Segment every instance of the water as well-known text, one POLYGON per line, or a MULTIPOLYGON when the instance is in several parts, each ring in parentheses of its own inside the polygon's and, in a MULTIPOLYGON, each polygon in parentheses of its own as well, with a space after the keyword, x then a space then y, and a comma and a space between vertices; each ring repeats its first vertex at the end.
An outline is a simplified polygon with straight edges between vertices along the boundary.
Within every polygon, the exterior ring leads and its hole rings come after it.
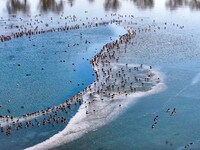
MULTIPOLYGON (((118 35, 122 35, 125 31, 120 27, 109 25, 96 28, 75 30, 70 32, 63 31, 31 36, 30 38, 27 36, 2 43, 1 44, 1 58, 2 62, 1 67, 1 107, 1 115, 12 115, 15 117, 20 117, 24 114, 44 109, 50 106, 58 105, 74 95, 79 91, 81 91, 93 81, 95 77, 90 61, 103 44, 109 42, 111 37, 114 39, 118 39, 118 35), (85 44, 86 38, 91 43, 86 45, 85 44), (95 40, 96 35, 98 35, 98 41, 95 40), (26 74, 31 74, 31 76, 26 76, 26 74), (80 33, 82 33, 82 37, 80 37, 80 33), (24 109, 20 107, 24 105, 24 109), (9 109, 10 113, 6 110, 9 109)), ((1 134, 1 145, 1 149, 12 149, 13 145, 17 149, 25 148, 31 146, 48 138, 64 128, 66 123, 54 128, 50 126, 40 129, 37 127, 33 127, 24 131, 14 131, 11 137, 6 137, 6 135, 1 134)), ((76 112, 79 107, 74 105, 66 116, 68 121, 76 112)), ((2 120, 2 126, 6 120, 2 120)))
MULTIPOLYGON (((138 24, 134 26, 135 29, 152 25, 156 26, 156 32, 138 32, 134 40, 134 45, 127 48, 129 55, 120 56, 126 58, 123 63, 139 64, 141 63, 152 66, 164 74, 164 82, 167 87, 164 91, 138 99, 135 103, 130 105, 125 111, 111 122, 86 134, 80 138, 58 148, 63 149, 166 149, 183 149, 186 144, 193 142, 190 149, 199 149, 199 121, 198 117, 199 111, 199 57, 200 53, 199 36, 200 15, 199 10, 199 1, 192 0, 190 1, 147 0, 135 1, 99 1, 99 0, 83 2, 79 0, 75 1, 51 1, 46 5, 41 1, 27 2, 26 5, 21 0, 21 5, 13 5, 12 8, 8 7, 9 1, 5 0, 1 2, 1 16, 9 19, 19 25, 21 21, 13 19, 10 14, 16 14, 25 19, 24 22, 28 22, 27 15, 42 14, 41 18, 48 21, 51 16, 57 16, 57 13, 72 14, 79 15, 80 18, 85 16, 94 17, 94 16, 103 17, 111 12, 116 12, 120 14, 131 14, 135 16, 135 20, 138 24), (168 108, 172 109, 176 108, 177 112, 174 117, 165 112, 168 108), (153 118, 159 114, 157 125, 152 130, 153 118), (185 26, 181 30, 179 26, 185 26), (167 25, 163 24, 167 21, 167 25), (160 30, 157 29, 160 25, 160 30), (164 29, 165 25, 167 29, 164 29)), ((55 33, 46 33, 58 38, 56 45, 47 45, 51 48, 46 51, 52 54, 45 58, 42 53, 43 47, 39 46, 39 41, 46 42, 42 37, 46 34, 41 35, 34 39, 38 44, 34 47, 29 45, 32 50, 29 54, 27 48, 23 49, 16 41, 23 42, 29 38, 24 37, 6 42, 1 44, 1 48, 11 47, 15 44, 18 49, 19 53, 15 50, 8 52, 1 52, 1 68, 6 72, 3 77, 3 84, 0 88, 8 89, 4 91, 9 93, 0 94, 2 106, 9 106, 12 114, 18 116, 30 110, 34 111, 45 108, 49 106, 48 102, 44 102, 43 97, 50 97, 44 100, 49 101, 53 105, 59 104, 68 97, 91 83, 95 79, 91 75, 93 72, 88 61, 79 61, 81 57, 86 57, 90 59, 95 55, 94 50, 89 54, 89 58, 87 52, 81 52, 77 57, 76 49, 72 52, 72 56, 64 53, 66 46, 64 38, 68 35, 69 39, 73 33, 69 32, 65 35, 61 32, 55 33), (38 100, 37 103, 31 103, 36 106, 26 105, 25 109, 21 109, 20 106, 27 102, 24 97, 33 101, 38 100), (35 91, 21 87, 15 87, 18 82, 27 87, 33 86, 35 91), (66 72, 74 76, 72 69, 77 66, 75 76, 71 78, 65 76, 66 72), (77 80, 81 80, 69 87, 66 83, 70 80, 77 80), (67 58, 72 59, 68 65, 59 61, 67 58), (6 69, 8 65, 11 70, 21 74, 12 77, 13 73, 6 69), (58 49, 57 57, 53 57, 54 49, 58 49), (25 76, 27 71, 32 72, 30 78, 25 76), (77 83, 83 82, 86 84, 77 88, 77 83), (79 78, 80 74, 85 71, 85 75, 79 78), (20 61, 21 67, 15 65, 20 61), (45 71, 41 71, 41 67, 45 67, 45 71), (23 56, 28 56, 33 59, 28 59, 23 56), (26 96, 20 91, 26 91, 26 96), (19 99, 16 104, 14 99, 19 99), (12 101, 8 105, 8 99, 12 101), (73 68, 70 64, 75 63, 73 68), (24 72, 18 69, 27 70, 24 72), (50 73, 55 76, 49 76, 50 73), (12 45, 6 44, 10 42, 12 45), (34 59, 36 57, 42 59, 34 59), (37 82, 32 82, 38 79, 37 82)), ((24 141, 18 147, 19 149, 28 147, 41 142, 65 128, 66 124, 64 124, 60 127, 49 130, 45 128, 39 130, 40 134, 37 135, 38 129, 29 129, 15 135, 20 139, 20 135, 26 135, 32 137, 25 142, 26 137, 23 137, 24 141), (42 138, 37 140, 29 144, 30 140, 34 137, 42 138)), ((16 140, 15 136, 3 137, 2 142, 2 149, 9 149, 8 142, 12 140, 14 146, 18 140, 16 140)), ((96 44, 90 48, 93 50, 98 45, 100 49, 109 39, 112 34, 106 34, 101 37, 108 40, 96 43, 95 34, 91 38, 96 44)), ((7 113, 6 108, 1 107, 1 114, 7 113)), ((100 31, 98 35, 107 28, 94 29, 100 31)), ((1 33, 7 33, 11 30, 1 30, 1 33)), ((1 27, 5 27, 4 21, 1 21, 1 27)), ((57 20, 51 24, 57 27, 57 20)), ((94 33, 92 29, 84 32, 89 32, 94 33)), ((74 108, 73 116, 78 108, 74 108)), ((79 31, 71 31, 74 32, 79 34, 79 31)), ((80 41, 80 36, 76 40, 80 41)), ((61 23, 65 23, 60 20, 61 23)))
MULTIPOLYGON (((198 98, 199 98, 198 88, 199 82, 199 53, 197 48, 199 47, 198 38, 194 38, 182 37, 182 34, 189 34, 184 30, 178 29, 172 25, 167 25, 167 31, 163 28, 155 33, 150 32, 150 33, 141 32, 136 35, 133 46, 127 47, 127 52, 132 57, 128 57, 125 53, 126 58, 122 59, 124 62, 139 63, 139 62, 153 65, 165 74, 165 82, 167 89, 161 93, 143 98, 141 98, 123 114, 109 124, 97 130, 87 134, 80 139, 61 147, 61 149, 66 149, 70 148, 77 149, 125 149, 123 148, 132 149, 156 149, 182 149, 187 143, 191 142, 195 143, 191 147, 198 150, 199 144, 199 139, 197 134, 199 121, 197 117, 199 106, 198 98), (159 115, 158 124, 152 131, 151 126, 156 115, 159 115), (176 108, 177 112, 173 117, 165 111, 169 108, 171 109, 176 108), (173 36, 168 36, 177 31, 173 36), (75 145, 82 145, 81 147, 75 145), (167 55, 171 57, 166 57, 167 55)), ((165 25, 159 25, 162 27, 165 25)))
POLYGON ((82 29, 70 32, 61 32, 47 33, 30 37, 24 37, 3 43, 1 43, 1 58, 2 62, 1 69, 1 74, 0 78, 4 80, 1 87, 1 95, 0 99, 2 99, 1 106, 8 105, 8 107, 2 107, 1 110, 3 114, 7 114, 7 108, 11 110, 10 115, 20 116, 26 113, 40 110, 49 106, 49 102, 52 105, 56 105, 60 104, 68 98, 82 90, 94 80, 94 73, 89 61, 101 47, 101 44, 105 41, 109 41, 109 38, 113 36, 117 37, 111 27, 109 28, 101 27, 98 29, 93 29, 86 31, 86 29, 82 29), (29 101, 35 102, 21 110, 21 106, 26 105, 29 101), (99 41, 95 42, 94 38, 98 33, 99 37, 99 41), (91 43, 86 45, 85 44, 86 38, 91 43), (80 39, 80 33, 84 34, 80 39), (26 74, 31 74, 31 76, 26 76, 26 74), (11 100, 10 104, 8 104, 8 100, 11 100), (78 45, 73 45, 77 43, 78 45))

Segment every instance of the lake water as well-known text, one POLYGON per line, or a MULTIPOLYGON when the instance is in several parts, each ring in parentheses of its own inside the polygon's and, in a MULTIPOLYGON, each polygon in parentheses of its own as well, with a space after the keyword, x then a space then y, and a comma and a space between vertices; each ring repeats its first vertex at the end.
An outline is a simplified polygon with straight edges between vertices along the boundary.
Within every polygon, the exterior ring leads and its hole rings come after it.
MULTIPOLYGON (((59 24, 65 24, 65 22, 58 17, 58 13, 66 15, 76 15, 80 18, 91 17, 104 17, 112 12, 121 14, 134 15, 136 24, 132 27, 136 29, 155 25, 156 32, 151 32, 137 31, 137 35, 133 40, 134 44, 127 47, 127 54, 119 56, 123 58, 122 63, 151 65, 164 75, 164 82, 166 89, 158 93, 144 97, 139 98, 136 103, 132 104, 121 114, 115 119, 101 127, 85 134, 80 138, 71 142, 61 146, 56 149, 127 149, 184 149, 184 146, 193 141, 193 144, 188 148, 195 149, 199 149, 200 145, 200 139, 198 133, 200 120, 198 116, 200 104, 199 99, 200 95, 199 91, 200 69, 200 32, 199 28, 200 22, 200 2, 193 0, 184 1, 180 0, 132 0, 122 1, 118 0, 104 1, 97 0, 85 1, 78 0, 74 1, 42 1, 3 0, 0 5, 1 27, 1 33, 6 34, 16 29, 10 29, 4 30, 4 28, 29 22, 30 18, 26 15, 36 16, 34 15, 41 13, 40 19, 44 21, 49 20, 52 15, 54 19, 51 26, 55 27, 59 24), (176 108, 177 113, 173 116, 165 112, 169 107, 171 109, 176 108), (153 118, 157 115, 159 116, 156 127, 152 130, 153 118), (12 17, 13 14, 17 14, 17 18, 12 17), (181 30, 180 26, 185 26, 181 30), (23 18, 22 22, 19 18, 23 18)), ((63 31, 31 36, 30 38, 26 36, 6 42, 0 44, 1 73, 0 100, 1 107, 0 114, 11 115, 18 117, 25 113, 44 109, 49 106, 58 105, 90 84, 96 78, 91 74, 95 74, 89 61, 101 49, 103 45, 111 41, 110 38, 116 39, 125 32, 122 28, 112 25, 95 28, 81 29, 67 32, 63 31), (92 43, 85 45, 86 39, 92 43), (74 46, 72 45, 79 42, 79 45, 74 46), (8 113, 7 109, 11 109, 11 113, 8 113), (27 77, 27 72, 32 75, 27 77), (25 109, 20 109, 23 104, 25 109), (80 33, 84 34, 80 39, 80 33), (41 70, 42 66, 46 69, 41 70)), ((60 124, 54 128, 49 126, 40 129, 36 127, 21 131, 13 132, 11 136, 1 135, 1 144, 0 149, 12 149, 14 145, 17 149, 21 149, 29 147, 42 142, 65 128, 70 118, 77 112, 78 106, 74 106, 68 115, 66 124, 60 124)), ((54 141, 55 144, 60 141, 54 141)))

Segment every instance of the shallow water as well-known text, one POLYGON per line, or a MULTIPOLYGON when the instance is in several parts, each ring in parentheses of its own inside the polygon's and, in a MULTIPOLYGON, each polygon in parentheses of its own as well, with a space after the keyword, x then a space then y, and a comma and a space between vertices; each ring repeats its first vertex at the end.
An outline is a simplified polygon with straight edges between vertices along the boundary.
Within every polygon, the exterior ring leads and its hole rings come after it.
MULTIPOLYGON (((60 147, 60 149, 164 149, 183 149, 186 144, 193 142, 191 149, 199 149, 199 121, 198 117, 199 111, 199 66, 200 47, 199 28, 200 22, 199 1, 191 0, 186 1, 178 0, 150 0, 120 1, 116 0, 110 1, 102 1, 98 0, 90 1, 82 1, 78 0, 74 1, 52 1, 48 5, 44 5, 43 1, 27 1, 26 5, 11 5, 8 0, 2 0, 0 7, 0 13, 3 18, 0 22, 1 29, 1 33, 9 33, 13 30, 2 30, 6 27, 10 27, 13 23, 18 25, 22 23, 19 18, 13 18, 10 14, 16 14, 22 18, 25 23, 31 21, 27 15, 34 15, 41 13, 41 20, 49 21, 52 15, 55 20, 51 23, 53 27, 58 25, 58 20, 62 25, 66 23, 58 18, 56 14, 64 12, 64 15, 71 15, 75 14, 84 20, 85 16, 94 17, 103 17, 111 12, 116 12, 122 14, 131 14, 135 16, 134 21, 138 23, 134 29, 156 25, 156 32, 150 32, 146 33, 137 31, 133 46, 127 48, 130 57, 124 56, 124 63, 151 65, 165 75, 164 82, 167 87, 164 91, 156 94, 141 98, 137 102, 133 104, 122 114, 118 118, 106 125, 88 133, 79 139, 60 147), (176 108, 177 112, 174 117, 165 112, 168 108, 172 109, 176 108), (154 129, 151 128, 153 118, 159 114, 158 123, 154 129), (10 18, 11 24, 3 24, 10 18), (8 3, 13 7, 8 8, 8 3), (185 26, 181 30, 179 26, 185 26), (164 28, 167 21, 166 30, 164 28), (157 26, 161 26, 159 31, 157 26)), ((0 88, 4 93, 0 94, 2 106, 9 106, 13 114, 18 116, 30 110, 34 111, 48 107, 50 102, 53 106, 59 104, 64 100, 78 91, 83 89, 87 85, 94 80, 92 68, 88 61, 80 60, 83 56, 90 59, 94 56, 94 47, 102 48, 106 41, 99 42, 99 37, 104 30, 109 30, 107 34, 103 33, 102 40, 106 37, 109 42, 110 29, 104 28, 97 28, 85 31, 94 42, 88 46, 88 50, 77 47, 72 51, 63 52, 66 48, 65 37, 71 38, 73 34, 80 34, 79 30, 66 33, 61 32, 47 33, 40 35, 32 36, 33 40, 31 43, 38 42, 34 47, 30 45, 31 53, 25 48, 14 42, 28 42, 29 38, 24 37, 6 42, 2 44, 1 49, 7 47, 11 50, 12 49, 8 43, 16 44, 18 51, 3 52, 0 49, 0 59, 3 60, 0 69, 3 69, 6 74, 0 74, 0 79, 4 78, 3 84, 0 88), (54 46, 55 39, 52 43, 42 38, 51 33, 58 41, 54 46), (43 50, 46 47, 38 46, 45 41, 50 48, 45 50, 49 57, 44 57, 43 50), (38 103, 31 103, 35 106, 27 105, 23 110, 19 107, 29 102, 25 98, 38 103), (60 62, 61 59, 71 60, 69 64, 60 62), (98 42, 96 39, 96 35, 93 31, 99 30, 98 42), (28 71, 32 73, 30 78, 25 76, 28 71), (78 80, 74 82, 69 86, 68 80, 78 80), (82 82, 85 84, 77 88, 77 84, 82 82), (86 71, 84 75, 79 78, 81 73, 86 71), (20 61, 21 67, 16 66, 20 61), (75 62, 75 66, 68 65, 75 62), (41 67, 45 67, 45 70, 41 71, 41 67), (76 74, 72 71, 76 67, 76 74), (16 76, 13 79, 13 70, 16 76), (54 58, 54 52, 58 53, 54 58), (80 52, 80 56, 74 55, 80 52), (70 76, 64 76, 67 72, 70 76), (12 101, 8 105, 8 99, 12 101), (16 104, 15 99, 19 99, 16 104), (21 72, 19 69, 26 70, 21 72), (41 59, 33 59, 37 57, 41 59), (10 70, 7 69, 9 65, 10 70), (15 86, 19 83, 18 87, 15 86)), ((11 149, 18 141, 23 140, 17 148, 19 149, 28 147, 43 141, 65 128, 66 124, 62 124, 57 128, 33 129, 29 129, 13 136, 1 138, 3 143, 2 148, 11 149), (15 140, 17 135, 20 140, 15 140), (28 142, 35 138, 31 143, 28 142), (13 141, 11 144, 7 141, 13 141)), ((81 41, 79 36, 75 36, 71 39, 75 41, 81 41)), ((6 108, 2 107, 0 113, 7 114, 6 108)), ((72 117, 78 108, 73 108, 73 113, 68 115, 72 117)), ((40 27, 44 27, 41 23, 40 27)))

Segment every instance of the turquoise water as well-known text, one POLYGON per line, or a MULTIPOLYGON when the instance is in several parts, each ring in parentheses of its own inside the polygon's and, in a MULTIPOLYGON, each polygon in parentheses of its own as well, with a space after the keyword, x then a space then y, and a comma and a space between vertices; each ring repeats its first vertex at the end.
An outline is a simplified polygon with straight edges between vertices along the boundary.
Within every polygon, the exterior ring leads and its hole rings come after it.
MULTIPOLYGON (((42 35, 36 35, 29 37, 27 36, 2 43, 0 43, 1 62, 0 73, 1 85, 0 90, 1 108, 1 114, 17 117, 21 117, 23 114, 30 113, 60 104, 75 95, 93 82, 95 78, 94 72, 90 63, 90 61, 97 52, 102 48, 103 44, 111 41, 110 36, 114 39, 118 39, 119 35, 125 32, 122 28, 112 25, 107 25, 96 28, 84 29, 80 29, 68 32, 64 31, 41 34, 42 35), (91 43, 85 44, 86 39, 91 43), (98 35, 98 41, 94 38, 98 35), (26 76, 26 74, 31 74, 30 76, 26 76), (20 107, 24 105, 24 109, 20 107), (9 109, 10 113, 6 110, 9 109)), ((5 134, 1 133, 1 144, 0 149, 12 149, 14 145, 15 149, 20 149, 28 147, 45 140, 64 128, 69 120, 76 112, 79 106, 77 105, 72 107, 68 114, 64 114, 67 118, 66 123, 56 125, 56 127, 52 127, 51 125, 47 125, 45 127, 32 127, 30 128, 12 132, 12 136, 7 137, 5 134)), ((38 121, 44 118, 42 117, 38 117, 38 121)))
POLYGON ((198 116, 199 112, 199 99, 200 95, 199 90, 199 80, 200 56, 199 49, 200 47, 198 33, 188 32, 189 28, 181 30, 175 27, 171 24, 167 26, 168 30, 164 30, 164 24, 158 24, 162 29, 155 32, 146 33, 144 32, 137 33, 136 37, 135 37, 133 46, 127 46, 127 52, 132 56, 125 59, 124 62, 129 63, 142 63, 149 64, 155 67, 164 74, 165 81, 164 81, 167 87, 163 92, 142 98, 141 98, 133 105, 128 108, 126 112, 121 115, 109 124, 95 131, 89 133, 77 140, 60 147, 60 149, 120 149, 120 150, 127 149, 184 149, 184 146, 191 142, 194 142, 189 148, 194 149, 198 149, 200 145, 199 142, 199 123, 200 121, 198 116), (151 126, 156 115, 159 115, 157 124, 153 130, 151 126), (175 108, 177 113, 173 116, 166 112, 169 107, 171 111, 175 108), (75 145, 82 145, 80 147, 75 145), (189 35, 192 33, 193 36, 189 35))
POLYGON ((137 103, 129 108, 125 113, 109 124, 101 128, 96 131, 89 133, 82 138, 78 140, 67 144, 59 149, 69 149, 73 147, 73 149, 122 149, 177 149, 184 149, 184 147, 187 143, 191 142, 195 143, 190 147, 193 149, 198 149, 200 145, 199 144, 199 137, 198 133, 199 129, 199 119, 198 115, 199 111, 199 83, 198 83, 190 87, 191 81, 197 72, 196 69, 200 67, 192 63, 184 64, 184 67, 188 67, 191 69, 184 69, 182 65, 176 65, 176 69, 173 65, 167 65, 163 71, 166 76, 166 82, 165 82, 168 87, 164 92, 143 98, 140 98, 137 103), (175 106, 177 113, 172 117, 169 113, 165 113, 168 108, 173 109, 175 106), (150 128, 153 123, 153 119, 157 115, 159 116, 157 125, 154 129, 150 128), (83 145, 80 147, 75 145, 83 145), (165 142, 168 141, 168 144, 165 142), (189 87, 186 89, 184 88, 189 87))
MULTIPOLYGON (((43 5, 42 1, 28 1, 23 5, 10 5, 13 7, 7 7, 8 0, 2 0, 0 7, 0 14, 4 17, 0 21, 1 33, 8 33, 13 30, 4 30, 4 27, 26 23, 30 21, 29 15, 35 16, 41 13, 42 15, 39 20, 48 21, 52 15, 54 19, 52 25, 57 27, 58 22, 67 23, 56 16, 62 14, 67 15, 79 15, 81 19, 87 16, 90 18, 97 17, 103 17, 112 13, 126 14, 135 16, 134 22, 138 22, 134 29, 156 25, 156 32, 138 33, 133 41, 134 44, 128 48, 130 56, 124 55, 124 63, 153 65, 152 66, 164 74, 164 82, 167 87, 164 91, 145 97, 138 99, 136 103, 130 105, 126 111, 111 122, 86 134, 79 139, 66 144, 56 149, 90 150, 113 149, 121 150, 144 149, 184 149, 184 146, 193 141, 193 143, 188 149, 200 149, 199 126, 199 99, 200 45, 199 30, 200 22, 199 1, 191 0, 133 0, 121 1, 123 0, 103 1, 99 0, 89 1, 76 0, 66 1, 61 5, 57 0, 47 5, 43 5), (177 113, 173 116, 166 112, 169 107, 171 111, 176 108, 177 113), (152 130, 153 118, 158 115, 157 125, 152 130), (18 14, 17 18, 13 18, 11 14, 18 14), (12 19, 10 23, 4 24, 8 19, 12 19), (180 25, 185 27, 179 30, 180 25), (23 22, 18 18, 23 18, 23 22), (166 30, 164 28, 167 21, 166 30), (161 26, 159 31, 157 26, 161 26)), ((95 47, 99 49, 106 43, 110 41, 109 37, 114 36, 113 29, 105 27, 101 27, 87 30, 83 29, 67 32, 56 32, 33 36, 16 39, 0 44, 0 58, 1 62, 0 71, 0 78, 1 82, 0 91, 0 114, 8 115, 7 108, 11 109, 11 114, 17 116, 53 105, 58 105, 88 85, 94 80, 93 71, 87 58, 90 60, 95 54, 95 47), (84 42, 87 37, 91 42, 86 49, 84 42), (68 40, 71 44, 78 43, 81 45, 68 48, 68 40), (82 39, 80 37, 80 32, 85 33, 82 39), (25 76, 28 72, 32 75, 29 77, 25 76), (23 104, 25 109, 20 109, 23 104), (66 62, 59 62, 64 59, 66 62), (20 67, 16 65, 20 62, 20 67), (46 69, 41 70, 42 66, 46 69), (70 79, 74 82, 69 83, 70 79), (11 100, 10 104, 7 100, 11 100)), ((59 124, 55 127, 47 126, 43 128, 32 127, 28 129, 12 132, 11 136, 0 135, 1 141, 0 149, 13 149, 13 145, 17 149, 26 148, 42 142, 65 128, 70 119, 75 115, 79 106, 74 106, 66 116, 68 121, 63 124, 59 124)))

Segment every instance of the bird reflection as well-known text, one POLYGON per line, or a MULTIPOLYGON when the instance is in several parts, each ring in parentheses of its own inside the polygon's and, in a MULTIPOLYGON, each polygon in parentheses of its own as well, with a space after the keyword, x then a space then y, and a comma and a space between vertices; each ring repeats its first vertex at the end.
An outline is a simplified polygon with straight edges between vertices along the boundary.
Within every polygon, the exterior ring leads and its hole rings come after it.
POLYGON ((120 4, 118 0, 105 0, 104 7, 106 11, 113 10, 115 11, 116 10, 120 7, 120 4))
POLYGON ((40 11, 45 12, 51 11, 54 12, 59 12, 63 10, 64 8, 64 4, 62 0, 61 0, 58 2, 54 0, 40 0, 39 4, 40 10, 40 11))
POLYGON ((15 13, 22 11, 20 12, 27 13, 28 13, 30 8, 29 3, 28 5, 27 0, 8 0, 6 4, 7 10, 9 14, 17 14, 15 13))
POLYGON ((154 6, 154 0, 132 0, 137 7, 141 9, 153 8, 154 6))
POLYGON ((166 7, 169 8, 171 9, 169 10, 175 10, 180 7, 188 7, 192 10, 199 10, 200 8, 200 1, 196 0, 168 0, 166 3, 166 7))

